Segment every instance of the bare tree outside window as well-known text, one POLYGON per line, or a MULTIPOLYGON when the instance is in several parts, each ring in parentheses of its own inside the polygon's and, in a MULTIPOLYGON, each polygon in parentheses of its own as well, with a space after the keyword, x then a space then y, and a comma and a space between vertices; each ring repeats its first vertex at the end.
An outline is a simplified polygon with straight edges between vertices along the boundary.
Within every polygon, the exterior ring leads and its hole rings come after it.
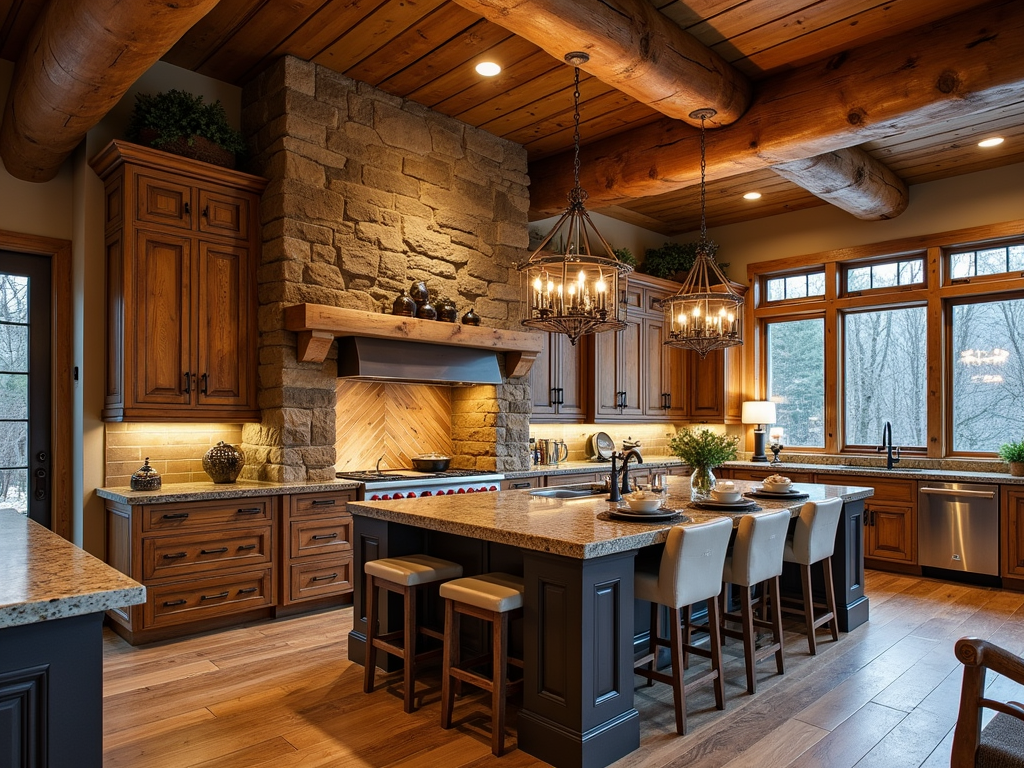
POLYGON ((785 446, 825 448, 824 423, 824 318, 812 319, 769 323, 767 331, 768 386, 768 399, 776 402, 777 418, 774 426, 783 428, 785 446))
POLYGON ((0 506, 9 506, 27 514, 28 468, 28 397, 29 328, 28 277, 0 273, 0 506))
POLYGON ((925 447, 927 420, 926 413, 926 309, 922 307, 850 313, 844 316, 844 364, 845 432, 847 445, 869 446, 880 444, 885 421, 892 422, 894 444, 913 447, 925 447))
POLYGON ((1024 299, 954 305, 952 309, 952 356, 953 450, 959 452, 996 452, 1003 443, 1024 438, 1024 299))

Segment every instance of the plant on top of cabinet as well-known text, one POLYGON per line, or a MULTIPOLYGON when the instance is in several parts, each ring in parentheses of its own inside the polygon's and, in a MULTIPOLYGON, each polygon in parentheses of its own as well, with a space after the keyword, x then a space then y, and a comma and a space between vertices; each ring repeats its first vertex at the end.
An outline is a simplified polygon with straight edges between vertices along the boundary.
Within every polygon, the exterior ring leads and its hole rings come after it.
POLYGON ((183 91, 173 89, 154 95, 138 93, 127 131, 129 140, 179 155, 230 168, 234 167, 236 155, 246 152, 247 146, 241 134, 230 125, 221 102, 205 103, 202 95, 196 96, 183 91))
MULTIPOLYGON (((666 242, 661 248, 646 248, 644 262, 638 267, 639 271, 664 279, 675 279, 689 271, 695 262, 697 242, 683 244, 666 242)), ((707 242, 709 254, 713 259, 719 247, 713 242, 707 242)), ((720 264, 720 267, 728 266, 720 264)))

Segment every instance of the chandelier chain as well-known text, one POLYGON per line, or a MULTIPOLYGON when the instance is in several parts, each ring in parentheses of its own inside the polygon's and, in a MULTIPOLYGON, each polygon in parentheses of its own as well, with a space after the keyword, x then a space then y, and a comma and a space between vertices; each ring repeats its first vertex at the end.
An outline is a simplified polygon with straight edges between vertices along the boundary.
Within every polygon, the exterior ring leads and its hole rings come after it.
POLYGON ((706 252, 707 235, 706 218, 706 149, 705 126, 705 117, 702 113, 701 118, 700 151, 700 211, 701 215, 700 224, 700 242, 701 250, 706 252))

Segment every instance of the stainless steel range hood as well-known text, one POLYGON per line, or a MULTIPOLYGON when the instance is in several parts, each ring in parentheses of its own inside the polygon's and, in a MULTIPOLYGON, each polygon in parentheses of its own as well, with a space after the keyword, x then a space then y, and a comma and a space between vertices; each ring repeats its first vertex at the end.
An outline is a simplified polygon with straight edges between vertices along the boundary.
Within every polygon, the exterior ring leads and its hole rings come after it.
POLYGON ((420 342, 347 336, 338 338, 338 377, 356 380, 459 385, 482 384, 499 384, 502 380, 495 352, 483 349, 432 344, 420 342))

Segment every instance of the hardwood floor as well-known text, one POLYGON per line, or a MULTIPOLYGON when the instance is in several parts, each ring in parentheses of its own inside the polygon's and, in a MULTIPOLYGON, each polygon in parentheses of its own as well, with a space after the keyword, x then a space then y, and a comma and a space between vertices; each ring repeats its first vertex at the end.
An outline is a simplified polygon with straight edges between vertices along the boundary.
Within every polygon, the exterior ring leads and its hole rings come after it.
MULTIPOLYGON (((293 767, 450 768, 545 766, 515 748, 500 760, 490 755, 490 714, 483 694, 470 694, 455 703, 455 728, 445 733, 439 726, 440 675, 428 669, 420 686, 422 708, 408 716, 402 711, 401 682, 393 676, 369 697, 361 692, 362 669, 346 660, 346 639, 351 623, 351 607, 136 648, 106 630, 104 673, 105 768, 289 768, 293 767)), ((817 657, 810 657, 797 620, 786 625, 786 675, 777 677, 772 659, 758 665, 758 694, 747 696, 739 642, 726 645, 726 711, 715 710, 711 685, 689 697, 687 737, 675 735, 670 685, 645 686, 637 677, 636 702, 642 721, 642 748, 615 764, 616 768, 723 767, 935 768, 947 765, 959 698, 961 668, 953 654, 954 641, 965 634, 986 638, 1018 654, 1024 653, 1024 594, 868 571, 867 592, 871 600, 871 622, 833 642, 819 641, 817 657)), ((1005 678, 991 677, 989 689, 1005 699, 1021 696, 1005 678)), ((514 746, 515 706, 508 716, 514 746)), ((691 668, 698 672, 706 662, 695 658, 691 668)))

